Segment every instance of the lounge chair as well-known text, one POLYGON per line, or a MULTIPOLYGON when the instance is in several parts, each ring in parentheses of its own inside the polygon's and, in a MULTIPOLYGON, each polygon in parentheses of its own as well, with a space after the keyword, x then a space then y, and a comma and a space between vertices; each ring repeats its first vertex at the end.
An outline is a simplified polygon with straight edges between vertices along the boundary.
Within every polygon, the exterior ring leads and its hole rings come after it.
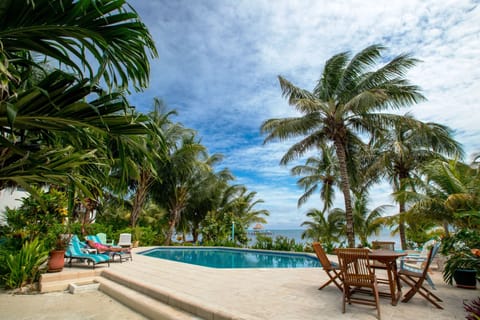
POLYGON ((423 285, 426 280, 428 282, 429 277, 428 272, 429 267, 435 255, 439 248, 440 244, 436 243, 430 248, 429 253, 427 259, 423 265, 423 269, 419 271, 414 271, 410 269, 402 268, 398 271, 399 278, 411 287, 411 288, 405 295, 402 300, 402 302, 408 302, 417 292, 421 295, 427 300, 438 308, 443 310, 443 307, 437 302, 443 302, 440 298, 434 294, 423 285))
MULTIPOLYGON (((122 262, 130 259, 132 262, 132 256, 130 250, 126 251, 111 251, 107 249, 106 248, 104 252, 102 252, 102 253, 110 255, 112 261, 115 261, 115 257, 119 257, 120 262, 122 262)), ((126 248, 124 247, 118 246, 114 246, 103 243, 100 238, 97 233, 97 235, 89 235, 85 236, 85 239, 93 241, 93 242, 101 244, 101 245, 113 248, 126 248)))
POLYGON ((107 237, 105 233, 97 233, 96 235, 102 244, 114 246, 115 245, 113 240, 108 241, 107 237))
MULTIPOLYGON (((342 300, 343 308, 342 310, 344 314, 345 312, 346 303, 350 304, 353 303, 375 306, 377 310, 377 316, 379 320, 381 319, 380 311, 378 286, 375 274, 374 273, 370 266, 369 251, 368 249, 352 248, 344 248, 336 250, 342 274, 343 286, 343 296, 342 300), (372 291, 368 292, 373 295, 374 299, 375 300, 358 297, 357 290, 367 287, 372 291)), ((358 291, 361 295, 364 291, 358 291)))
POLYGON ((78 236, 73 235, 70 241, 69 246, 65 254, 65 255, 69 260, 68 264, 71 268, 73 258, 79 260, 86 261, 88 264, 92 263, 94 269, 97 264, 106 262, 110 267, 110 256, 106 254, 101 254, 89 253, 85 251, 86 245, 79 240, 78 236))
POLYGON ((315 252, 321 264, 323 269, 330 279, 321 286, 318 290, 321 290, 328 285, 333 282, 338 288, 343 293, 343 289, 340 276, 341 274, 339 265, 329 260, 322 246, 319 242, 314 242, 312 245, 315 252))
POLYGON ((117 245, 121 247, 131 247, 132 245, 131 239, 132 237, 130 233, 121 233, 119 237, 119 240, 117 245))
MULTIPOLYGON (((430 250, 433 246, 437 246, 437 250, 435 250, 432 258, 432 262, 435 257, 438 250, 439 245, 440 245, 437 241, 433 240, 428 240, 423 246, 421 252, 417 253, 411 253, 404 257, 400 261, 400 265, 399 269, 402 270, 402 269, 410 271, 419 273, 423 272, 423 270, 427 261, 430 250)), ((436 289, 435 285, 429 274, 427 272, 426 279, 427 283, 429 284, 432 289, 436 289)))

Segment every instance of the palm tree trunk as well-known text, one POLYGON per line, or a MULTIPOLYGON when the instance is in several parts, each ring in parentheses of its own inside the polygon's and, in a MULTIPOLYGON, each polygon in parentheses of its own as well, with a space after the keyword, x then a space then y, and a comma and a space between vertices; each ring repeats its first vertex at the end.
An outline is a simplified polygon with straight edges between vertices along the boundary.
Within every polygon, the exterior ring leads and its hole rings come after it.
POLYGON ((399 204, 399 232, 401 245, 401 249, 403 250, 407 250, 406 236, 405 229, 405 223, 404 219, 405 205, 404 201, 400 201, 399 204))
POLYGON ((179 215, 178 210, 174 209, 170 214, 169 226, 166 237, 165 241, 165 245, 171 245, 171 239, 173 235, 176 226, 177 216, 179 215))
POLYGON ((140 177, 134 199, 130 220, 131 227, 134 228, 139 217, 144 204, 147 197, 150 186, 154 180, 149 176, 149 172, 143 171, 140 176, 140 177))
POLYGON ((355 247, 355 238, 354 229, 353 214, 349 179, 346 160, 346 155, 345 151, 344 146, 340 140, 335 140, 334 143, 339 163, 341 179, 341 187, 344 197, 345 206, 346 228, 346 233, 348 244, 348 246, 352 248, 355 247))
MULTIPOLYGON (((405 202, 402 198, 399 202, 399 232, 400 236, 401 248, 403 250, 407 250, 407 246, 405 228, 405 221, 404 214, 406 210, 405 209, 405 202)), ((405 191, 405 184, 404 182, 408 175, 404 173, 400 172, 399 177, 398 175, 399 181, 399 187, 401 191, 405 191)))

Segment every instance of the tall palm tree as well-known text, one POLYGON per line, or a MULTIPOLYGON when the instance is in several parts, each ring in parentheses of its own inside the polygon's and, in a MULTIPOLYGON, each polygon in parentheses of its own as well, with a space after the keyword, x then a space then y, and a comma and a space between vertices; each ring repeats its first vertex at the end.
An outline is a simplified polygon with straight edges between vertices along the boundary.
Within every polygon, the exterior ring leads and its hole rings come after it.
MULTIPOLYGON (((418 180, 419 169, 427 163, 434 159, 438 159, 444 156, 460 156, 464 153, 459 143, 453 139, 451 131, 448 127, 434 123, 424 123, 415 119, 407 113, 403 119, 394 122, 391 129, 382 133, 374 144, 374 149, 377 154, 377 165, 373 165, 373 169, 385 172, 393 188, 395 193, 409 189, 415 191, 415 186, 413 182, 418 180)), ((402 215, 406 210, 406 201, 400 197, 397 201, 399 205, 399 231, 402 249, 407 249, 404 218, 402 215)))
POLYGON ((416 103, 424 99, 417 86, 410 84, 404 77, 407 70, 416 64, 417 60, 406 54, 399 55, 378 69, 373 70, 382 59, 381 53, 385 48, 375 44, 364 49, 350 59, 350 54, 346 52, 335 55, 326 62, 322 75, 312 92, 298 87, 280 76, 279 79, 283 94, 302 116, 279 119, 270 119, 264 122, 261 127, 262 132, 267 134, 265 143, 275 139, 286 140, 293 137, 304 137, 300 141, 294 144, 281 159, 281 164, 287 164, 292 160, 305 154, 308 150, 315 149, 320 144, 333 144, 339 163, 342 190, 345 204, 346 230, 349 247, 355 246, 355 239, 351 195, 351 182, 349 177, 355 170, 353 160, 357 157, 352 153, 363 149, 362 135, 386 127, 399 116, 380 112, 389 108, 398 108, 416 103))
POLYGON ((339 174, 338 161, 335 155, 335 150, 330 146, 323 145, 320 147, 321 151, 321 157, 309 157, 304 165, 299 165, 292 168, 291 171, 292 175, 304 175, 297 181, 297 185, 301 187, 305 190, 304 194, 298 199, 298 207, 304 204, 319 187, 320 189, 320 199, 324 202, 323 212, 328 211, 333 204, 335 194, 335 190, 339 185, 339 174))

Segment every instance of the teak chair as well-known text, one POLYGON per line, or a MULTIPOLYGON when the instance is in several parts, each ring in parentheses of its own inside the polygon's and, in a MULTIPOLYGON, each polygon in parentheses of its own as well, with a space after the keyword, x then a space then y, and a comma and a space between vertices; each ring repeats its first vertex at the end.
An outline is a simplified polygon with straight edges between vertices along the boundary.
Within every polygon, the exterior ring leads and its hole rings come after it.
MULTIPOLYGON (((372 249, 377 250, 379 249, 384 250, 389 250, 394 251, 395 249, 395 242, 393 241, 372 241, 372 249)), ((386 269, 386 265, 385 264, 374 260, 369 263, 371 263, 371 267, 375 269, 386 269)), ((383 283, 388 283, 388 279, 376 279, 383 283)))
POLYGON ((426 261, 423 266, 423 270, 419 272, 412 271, 411 269, 407 269, 401 268, 398 272, 398 277, 411 287, 411 288, 405 295, 402 300, 402 302, 408 302, 417 292, 421 295, 427 300, 438 308, 443 310, 443 307, 437 302, 442 302, 442 300, 423 285, 427 280, 429 267, 439 247, 438 243, 434 244, 430 250, 426 261))
POLYGON ((315 252, 321 264, 323 269, 330 279, 321 286, 318 290, 321 290, 328 285, 333 282, 339 289, 339 290, 343 292, 343 289, 341 281, 341 277, 340 267, 335 263, 330 262, 322 246, 319 242, 314 242, 312 245, 315 252))
POLYGON ((394 251, 395 249, 395 242, 393 241, 372 241, 372 249, 381 249, 394 251))
MULTIPOLYGON (((343 305, 343 313, 345 313, 345 306, 348 301, 349 304, 354 303, 375 306, 377 310, 377 316, 379 320, 381 319, 380 311, 378 286, 375 274, 374 273, 370 266, 369 253, 369 249, 357 248, 336 249, 342 274, 343 286, 343 297, 342 301, 343 305), (356 289, 362 289, 363 288, 369 288, 374 297, 374 300, 358 297, 353 297, 353 295, 356 291, 356 289)), ((363 293, 361 290, 358 292, 363 293)))

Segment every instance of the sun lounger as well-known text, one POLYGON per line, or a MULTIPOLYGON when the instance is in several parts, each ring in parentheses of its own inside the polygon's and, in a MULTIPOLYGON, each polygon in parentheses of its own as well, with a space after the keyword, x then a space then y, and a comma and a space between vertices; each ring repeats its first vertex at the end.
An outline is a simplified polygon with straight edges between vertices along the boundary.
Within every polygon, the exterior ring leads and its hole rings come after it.
POLYGON ((76 235, 73 235, 70 241, 69 246, 66 252, 66 256, 69 260, 68 264, 71 268, 73 258, 79 260, 86 261, 88 264, 92 263, 94 269, 97 264, 107 262, 109 267, 110 263, 110 256, 106 254, 101 254, 89 253, 85 251, 86 245, 82 243, 76 235))

